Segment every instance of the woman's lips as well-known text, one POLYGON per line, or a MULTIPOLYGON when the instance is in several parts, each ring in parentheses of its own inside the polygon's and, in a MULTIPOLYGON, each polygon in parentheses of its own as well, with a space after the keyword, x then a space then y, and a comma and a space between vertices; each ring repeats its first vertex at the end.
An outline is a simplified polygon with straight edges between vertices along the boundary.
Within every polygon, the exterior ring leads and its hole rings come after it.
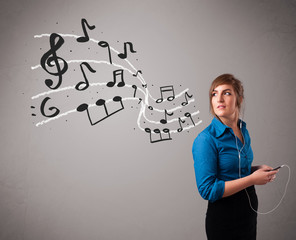
POLYGON ((225 108, 225 106, 224 105, 220 105, 216 108, 220 109, 221 108, 225 108))

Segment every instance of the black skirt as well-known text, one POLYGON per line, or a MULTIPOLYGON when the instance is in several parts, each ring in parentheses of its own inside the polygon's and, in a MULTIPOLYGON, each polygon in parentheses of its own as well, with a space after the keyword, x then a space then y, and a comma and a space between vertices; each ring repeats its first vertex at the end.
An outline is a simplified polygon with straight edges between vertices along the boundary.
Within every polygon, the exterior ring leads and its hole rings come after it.
MULTIPOLYGON (((214 202, 214 203, 209 202, 206 217, 206 232, 208 240, 233 240, 256 240, 257 222, 257 213, 251 209, 249 202, 248 197, 244 189, 243 190, 231 196, 223 198, 214 202)), ((256 193, 254 186, 252 186, 246 189, 250 198, 253 209, 257 211, 258 207, 258 201, 256 193)))

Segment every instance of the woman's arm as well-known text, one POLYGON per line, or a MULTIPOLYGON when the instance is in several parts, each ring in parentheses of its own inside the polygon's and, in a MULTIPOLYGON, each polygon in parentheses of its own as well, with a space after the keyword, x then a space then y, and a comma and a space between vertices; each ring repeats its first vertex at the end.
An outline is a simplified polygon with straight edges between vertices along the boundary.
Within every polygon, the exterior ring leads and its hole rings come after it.
POLYGON ((227 181, 225 182, 225 186, 223 196, 224 197, 230 196, 250 186, 255 185, 263 185, 273 180, 278 170, 274 171, 269 171, 273 169, 272 168, 266 165, 263 165, 259 166, 255 166, 258 168, 251 175, 241 178, 235 180, 227 181))

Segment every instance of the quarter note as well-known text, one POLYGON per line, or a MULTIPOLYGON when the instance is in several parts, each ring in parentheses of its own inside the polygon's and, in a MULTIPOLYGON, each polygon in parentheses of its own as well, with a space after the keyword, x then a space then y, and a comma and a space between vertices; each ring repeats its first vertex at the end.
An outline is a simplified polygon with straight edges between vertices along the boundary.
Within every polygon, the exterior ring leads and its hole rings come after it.
POLYGON ((101 41, 98 43, 99 46, 103 48, 107 48, 108 49, 109 59, 110 64, 112 64, 112 60, 111 55, 110 47, 108 43, 109 42, 101 41))
POLYGON ((123 74, 124 70, 122 69, 117 70, 113 71, 113 81, 108 82, 107 85, 108 87, 112 87, 114 86, 116 82, 117 76, 120 76, 120 81, 117 85, 118 87, 122 87, 126 85, 125 84, 123 74))
POLYGON ((54 87, 53 85, 53 81, 50 79, 46 79, 45 82, 46 86, 50 88, 51 89, 55 89, 59 88, 62 82, 62 75, 67 71, 68 67, 68 65, 66 61, 62 58, 57 56, 56 52, 64 43, 64 39, 59 35, 53 32, 50 36, 50 50, 47 51, 42 57, 40 61, 40 64, 45 71, 52 75, 57 76, 58 76, 58 82, 54 87), (48 68, 56 67, 56 71, 49 71, 48 68))
POLYGON ((174 115, 173 114, 173 111, 172 113, 168 113, 166 109, 165 111, 165 118, 160 120, 160 123, 165 124, 167 123, 167 115, 170 116, 174 115))
POLYGON ((131 53, 136 53, 136 51, 134 51, 133 46, 134 45, 130 42, 125 42, 124 45, 124 53, 119 53, 118 56, 122 59, 128 58, 127 57, 127 46, 128 44, 131 53))
POLYGON ((81 22, 82 27, 84 35, 85 36, 79 37, 77 38, 77 42, 85 42, 89 41, 89 38, 86 28, 87 25, 88 29, 92 30, 95 29, 95 25, 90 26, 87 21, 86 19, 82 19, 81 22))
POLYGON ((141 85, 145 88, 147 88, 147 84, 143 84, 141 85))
POLYGON ((195 126, 195 124, 190 113, 188 112, 187 112, 183 115, 186 116, 188 118, 190 118, 194 126, 195 126))
POLYGON ((170 94, 168 98, 166 99, 169 101, 170 101, 174 100, 175 96, 174 89, 172 85, 170 86, 166 86, 160 87, 160 89, 161 97, 155 101, 157 102, 155 103, 161 103, 163 100, 163 94, 167 92, 170 92, 170 94))
POLYGON ((137 86, 136 85, 132 85, 132 87, 134 90, 133 98, 134 97, 135 99, 137 88, 137 86))
POLYGON ((187 97, 190 98, 192 98, 193 95, 189 95, 186 91, 185 96, 185 102, 181 102, 183 103, 180 105, 185 106, 188 104, 188 100, 187 97))
POLYGON ((102 121, 120 111, 124 109, 123 102, 122 104, 122 99, 120 96, 116 96, 113 98, 113 102, 117 102, 120 103, 120 107, 112 112, 110 114, 106 105, 106 101, 104 99, 100 99, 96 101, 96 106, 105 108, 104 109, 104 113, 102 117, 95 121, 93 121, 90 115, 89 109, 89 105, 85 103, 82 104, 78 106, 76 110, 79 112, 81 112, 86 111, 87 113, 88 118, 92 126, 102 121))
POLYGON ((162 137, 162 134, 160 130, 158 129, 154 129, 153 131, 154 133, 159 135, 159 138, 153 140, 152 135, 153 134, 150 128, 145 128, 145 132, 149 133, 150 137, 150 143, 154 143, 168 140, 172 140, 171 136, 170 135, 170 130, 166 128, 162 130, 164 131, 163 132, 167 134, 167 137, 165 138, 162 137))
POLYGON ((86 66, 90 72, 95 73, 96 71, 86 62, 82 62, 80 65, 81 70, 83 74, 84 80, 86 81, 82 81, 78 83, 75 87, 76 90, 81 91, 86 90, 89 86, 89 82, 84 71, 83 66, 86 66))

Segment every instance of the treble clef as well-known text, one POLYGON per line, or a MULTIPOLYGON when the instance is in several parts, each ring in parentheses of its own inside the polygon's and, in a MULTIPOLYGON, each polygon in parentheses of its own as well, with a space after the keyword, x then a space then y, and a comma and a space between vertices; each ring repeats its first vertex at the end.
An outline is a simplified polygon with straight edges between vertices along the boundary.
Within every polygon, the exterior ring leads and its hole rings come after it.
POLYGON ((59 35, 53 32, 50 36, 50 50, 47 51, 42 57, 40 61, 42 68, 47 72, 52 75, 57 76, 59 77, 58 82, 54 87, 53 85, 53 81, 50 79, 46 79, 45 82, 46 86, 47 86, 51 89, 58 89, 62 82, 62 75, 67 71, 68 67, 68 65, 66 61, 62 58, 57 56, 56 51, 63 45, 64 41, 64 39, 59 35), (50 67, 50 68, 55 66, 56 68, 56 72, 52 71, 50 71, 46 68, 50 67))

